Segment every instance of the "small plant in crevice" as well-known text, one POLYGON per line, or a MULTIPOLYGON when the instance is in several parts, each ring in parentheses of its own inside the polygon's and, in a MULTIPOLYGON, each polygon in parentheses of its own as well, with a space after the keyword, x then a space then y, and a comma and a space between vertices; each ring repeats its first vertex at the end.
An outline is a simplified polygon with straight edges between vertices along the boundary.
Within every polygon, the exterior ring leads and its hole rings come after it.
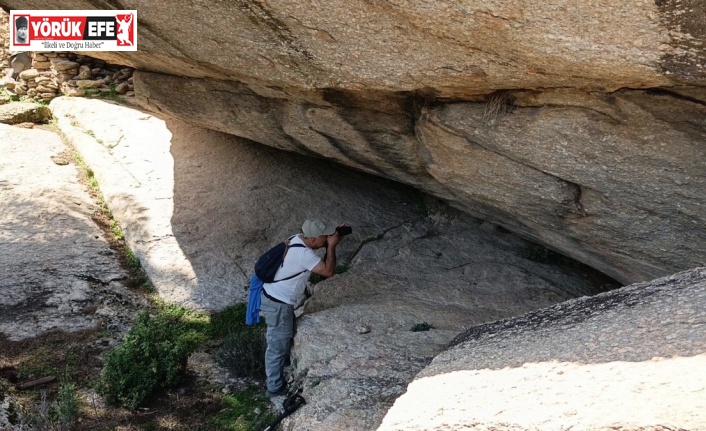
MULTIPOLYGON (((108 238, 113 248, 119 251, 122 259, 130 274, 125 282, 128 288, 142 288, 151 293, 154 289, 142 267, 141 263, 133 251, 126 245, 124 233, 118 222, 114 217, 105 199, 100 190, 98 182, 93 171, 85 162, 81 156, 69 143, 62 133, 62 138, 71 149, 75 162, 82 170, 91 192, 92 196, 97 200, 100 205, 100 212, 94 215, 94 220, 103 230, 108 238)), ((94 136, 92 131, 88 129, 87 134, 94 136)))
POLYGON ((111 83, 106 86, 109 88, 109 91, 101 91, 94 96, 101 99, 110 100, 122 104, 128 104, 124 97, 117 92, 117 84, 111 83))
POLYGON ((84 134, 85 133, 90 136, 100 144, 100 145, 105 146, 106 146, 104 142, 104 141, 97 137, 94 131, 90 129, 86 129, 88 130, 84 130, 84 134))
POLYGON ((551 259, 551 253, 549 249, 538 247, 530 249, 528 255, 528 259, 535 262, 542 263, 550 263, 551 259))
MULTIPOLYGON (((338 264, 333 272, 338 275, 347 272, 352 266, 350 262, 339 265, 338 264)), ((309 279, 309 283, 316 284, 326 279, 318 274, 312 273, 309 279)))
POLYGON ((557 265, 581 269, 591 269, 590 267, 571 258, 538 245, 529 248, 527 254, 527 258, 532 261, 545 264, 557 265))
POLYGON ((72 384, 66 383, 59 387, 56 397, 52 403, 48 400, 46 391, 42 390, 37 404, 29 406, 21 410, 17 414, 19 421, 15 429, 22 430, 49 431, 69 431, 74 429, 74 424, 79 413, 79 399, 77 393, 76 386, 72 384))
POLYGON ((246 305, 247 304, 239 303, 228 307, 214 314, 210 318, 208 337, 214 340, 219 339, 223 339, 232 333, 241 331, 250 327, 245 324, 245 318, 247 310, 246 305))
POLYGON ((411 332, 421 332, 428 331, 434 328, 433 325, 426 322, 424 322, 413 325, 410 329, 411 332))
POLYGON ((346 272, 351 268, 351 264, 349 263, 343 263, 345 264, 337 265, 335 269, 335 274, 342 274, 346 272))
MULTIPOLYGON (((123 240, 124 240, 124 236, 123 232, 118 223, 113 217, 111 220, 111 230, 116 239, 123 240)), ((104 212, 106 212, 107 208, 108 207, 104 208, 104 212)))
POLYGON ((485 105, 481 120, 481 125, 484 127, 493 127, 506 115, 510 113, 515 109, 516 101, 509 93, 502 91, 493 93, 489 96, 485 104, 485 105))

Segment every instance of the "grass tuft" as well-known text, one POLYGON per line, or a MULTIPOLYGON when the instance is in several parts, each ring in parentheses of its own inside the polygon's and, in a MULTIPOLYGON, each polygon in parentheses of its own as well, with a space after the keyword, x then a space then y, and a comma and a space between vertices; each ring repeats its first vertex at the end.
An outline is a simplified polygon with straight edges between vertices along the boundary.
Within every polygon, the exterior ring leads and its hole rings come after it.
POLYGON ((481 123, 483 127, 493 127, 498 123, 500 119, 509 113, 514 109, 516 102, 507 92, 501 91, 494 93, 488 97, 481 119, 481 123))
POLYGON ((213 424, 218 430, 239 431, 258 431, 266 428, 275 419, 275 415, 268 410, 269 401, 264 395, 262 391, 255 388, 250 388, 248 390, 234 394, 225 396, 222 401, 222 409, 218 416, 213 419, 213 424))
MULTIPOLYGON (((351 264, 349 263, 344 263, 346 264, 337 265, 334 271, 336 275, 341 274, 342 274, 346 272, 351 268, 351 264)), ((309 278, 309 282, 313 284, 316 284, 324 280, 325 280, 325 278, 318 274, 312 273, 309 278)))

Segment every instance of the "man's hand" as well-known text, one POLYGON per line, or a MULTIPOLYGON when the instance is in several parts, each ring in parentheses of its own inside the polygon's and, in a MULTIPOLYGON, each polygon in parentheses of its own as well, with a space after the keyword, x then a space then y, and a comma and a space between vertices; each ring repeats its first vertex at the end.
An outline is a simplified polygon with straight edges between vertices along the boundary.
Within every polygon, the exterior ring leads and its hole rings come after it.
MULTIPOLYGON (((336 255, 335 250, 337 246, 344 238, 336 231, 335 233, 327 237, 327 249, 325 259, 320 262, 312 271, 313 272, 320 275, 325 278, 330 278, 335 274, 336 262, 336 255)), ((341 224, 336 227, 345 226, 349 226, 346 224, 341 224)))
MULTIPOLYGON (((329 236, 327 241, 327 245, 330 247, 332 246, 334 247, 338 245, 345 237, 346 236, 341 236, 337 230, 334 234, 329 236)), ((341 227, 348 226, 350 225, 343 223, 345 224, 338 224, 337 229, 341 227)))

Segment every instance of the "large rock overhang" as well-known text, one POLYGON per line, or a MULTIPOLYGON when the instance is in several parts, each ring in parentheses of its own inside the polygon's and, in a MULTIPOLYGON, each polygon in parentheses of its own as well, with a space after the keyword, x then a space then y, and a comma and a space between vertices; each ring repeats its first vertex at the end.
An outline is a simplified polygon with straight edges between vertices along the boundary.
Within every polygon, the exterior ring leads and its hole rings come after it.
MULTIPOLYGON (((404 2, 333 2, 310 4, 240 1, 178 6, 171 2, 153 2, 148 9, 138 2, 123 2, 112 6, 139 11, 139 50, 134 53, 93 53, 98 58, 138 68, 135 84, 141 103, 183 119, 272 146, 330 160, 410 184, 592 266, 625 283, 645 280, 703 264, 706 259, 704 201, 706 156, 704 31, 705 1, 632 1, 619 4, 576 2, 559 7, 552 4, 459 2, 450 4, 428 1, 404 2)), ((106 8, 104 1, 4 1, 3 7, 19 9, 106 8)))

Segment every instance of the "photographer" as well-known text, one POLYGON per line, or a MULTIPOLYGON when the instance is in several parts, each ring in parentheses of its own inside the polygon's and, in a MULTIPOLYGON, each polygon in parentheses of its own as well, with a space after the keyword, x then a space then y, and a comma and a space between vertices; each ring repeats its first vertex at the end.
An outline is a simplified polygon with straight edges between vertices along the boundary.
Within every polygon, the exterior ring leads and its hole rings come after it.
POLYGON ((336 261, 336 248, 343 237, 351 232, 351 228, 343 223, 337 227, 317 219, 305 220, 301 229, 302 233, 291 237, 288 241, 288 246, 282 266, 278 270, 272 283, 264 283, 262 291, 261 306, 261 313, 267 324, 265 366, 267 379, 267 394, 271 397, 286 394, 286 382, 283 375, 285 359, 289 356, 294 330, 294 308, 303 301, 307 282, 312 271, 326 279, 335 275, 336 261), (313 251, 326 247, 326 252, 324 261, 313 251))

